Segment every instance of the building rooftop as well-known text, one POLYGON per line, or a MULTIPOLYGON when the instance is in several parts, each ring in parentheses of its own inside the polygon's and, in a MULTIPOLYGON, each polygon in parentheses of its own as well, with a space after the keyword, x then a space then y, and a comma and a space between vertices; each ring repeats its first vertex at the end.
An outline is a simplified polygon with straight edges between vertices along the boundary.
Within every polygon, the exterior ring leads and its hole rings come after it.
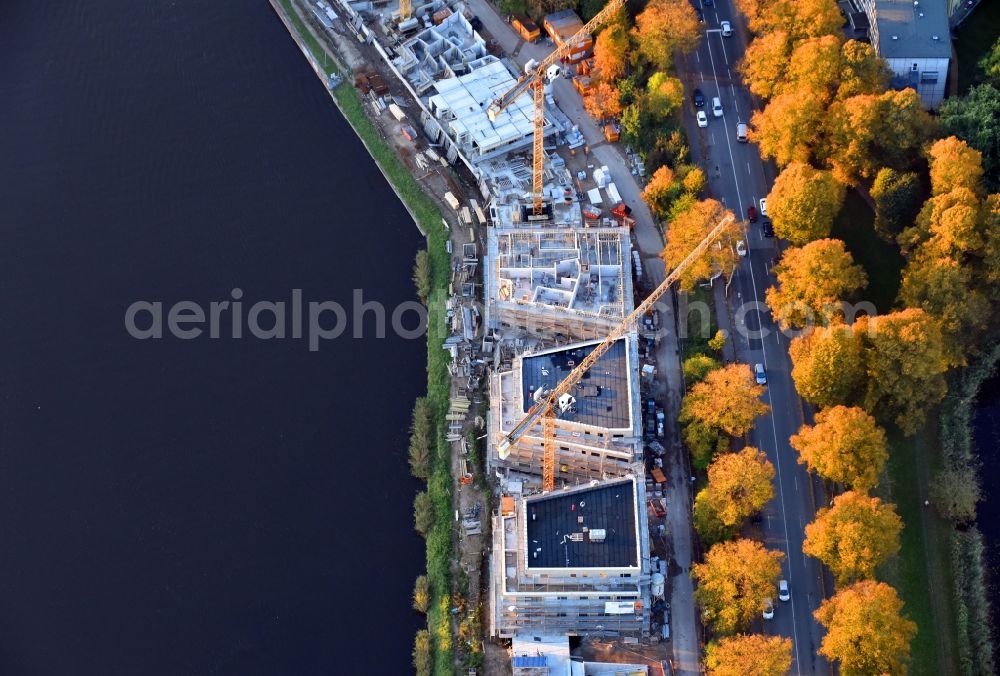
POLYGON ((874 3, 878 52, 884 58, 949 58, 951 54, 950 33, 946 0, 867 0, 874 3))
POLYGON ((531 96, 520 96, 498 115, 495 123, 488 118, 487 109, 491 102, 513 87, 516 81, 504 64, 492 56, 485 56, 476 63, 472 72, 456 77, 439 80, 433 84, 434 95, 429 98, 430 108, 449 128, 460 144, 474 146, 481 154, 519 140, 533 133, 533 100, 531 96))
MULTIPOLYGON (((622 339, 615 343, 587 372, 571 394, 577 400, 571 408, 557 414, 559 419, 590 425, 617 429, 631 427, 629 370, 626 341, 622 339)), ((551 350, 522 358, 521 377, 523 413, 527 413, 533 401, 533 394, 541 387, 551 389, 560 382, 597 346, 593 344, 551 350)))
POLYGON ((638 567, 636 505, 632 480, 626 480, 562 493, 544 494, 526 499, 527 562, 528 568, 617 568, 638 567))

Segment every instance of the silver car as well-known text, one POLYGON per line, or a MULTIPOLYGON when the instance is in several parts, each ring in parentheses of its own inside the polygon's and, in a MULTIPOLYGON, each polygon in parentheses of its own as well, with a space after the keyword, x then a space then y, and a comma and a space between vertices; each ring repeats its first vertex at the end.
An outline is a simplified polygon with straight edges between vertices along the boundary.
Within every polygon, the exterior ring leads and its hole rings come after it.
POLYGON ((767 383, 765 367, 762 363, 758 363, 754 365, 754 375, 756 383, 760 385, 764 385, 767 383))

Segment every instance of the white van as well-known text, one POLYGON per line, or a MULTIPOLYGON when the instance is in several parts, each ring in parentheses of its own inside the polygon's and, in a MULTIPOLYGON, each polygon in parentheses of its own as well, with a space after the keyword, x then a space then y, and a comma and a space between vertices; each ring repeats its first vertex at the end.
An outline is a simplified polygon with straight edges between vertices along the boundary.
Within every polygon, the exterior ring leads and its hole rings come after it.
POLYGON ((738 141, 744 143, 748 142, 748 127, 746 123, 739 122, 736 126, 736 137, 738 141))
POLYGON ((714 117, 723 117, 723 110, 720 97, 713 97, 712 102, 712 109, 714 117))

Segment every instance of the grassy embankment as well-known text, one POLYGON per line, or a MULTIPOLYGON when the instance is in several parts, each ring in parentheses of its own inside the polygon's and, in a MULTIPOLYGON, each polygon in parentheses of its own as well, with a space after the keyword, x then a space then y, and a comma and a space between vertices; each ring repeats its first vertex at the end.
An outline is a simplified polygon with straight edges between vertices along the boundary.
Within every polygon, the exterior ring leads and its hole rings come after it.
MULTIPOLYGON (((426 621, 432 638, 435 674, 450 675, 453 671, 453 642, 450 617, 452 542, 451 532, 452 508, 450 449, 444 438, 445 417, 449 400, 448 353, 441 347, 447 336, 444 302, 447 294, 450 263, 445 247, 446 236, 440 212, 436 205, 424 192, 366 115, 362 102, 353 86, 346 80, 332 92, 338 105, 426 236, 431 266, 432 288, 428 304, 427 356, 428 398, 434 414, 436 435, 427 490, 434 506, 435 521, 426 538, 427 573, 431 586, 431 601, 426 621)), ((325 51, 294 11, 291 0, 278 0, 301 37, 315 57, 323 58, 325 51)), ((332 74, 336 70, 331 63, 327 71, 332 74)))
MULTIPOLYGON (((936 431, 937 416, 930 412, 925 430, 917 437, 906 437, 894 428, 887 429, 890 445, 890 457, 886 472, 887 476, 878 492, 883 499, 895 503, 897 511, 905 523, 899 556, 880 571, 880 576, 897 589, 905 604, 905 612, 918 626, 918 633, 912 645, 912 669, 914 674, 955 673, 952 596, 947 592, 952 588, 949 564, 950 525, 923 504, 927 497, 923 483, 937 470, 940 463, 936 431)), ((832 236, 843 240, 857 262, 865 268, 870 283, 863 297, 874 303, 880 313, 890 312, 894 306, 904 262, 895 246, 880 239, 874 232, 873 221, 874 215, 865 200, 851 190, 833 227, 832 236)))

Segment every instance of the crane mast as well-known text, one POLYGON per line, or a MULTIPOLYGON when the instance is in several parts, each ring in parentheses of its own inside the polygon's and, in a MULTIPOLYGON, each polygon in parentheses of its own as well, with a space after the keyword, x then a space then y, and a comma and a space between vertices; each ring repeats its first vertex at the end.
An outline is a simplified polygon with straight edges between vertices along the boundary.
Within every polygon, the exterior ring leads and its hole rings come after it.
POLYGON ((497 445, 498 452, 504 457, 509 450, 524 434, 541 420, 543 424, 543 491, 553 491, 555 476, 555 447, 554 434, 555 412, 559 397, 568 393, 581 381, 585 373, 619 340, 626 336, 634 327, 642 316, 648 313, 666 293, 670 287, 696 259, 703 255, 708 248, 735 220, 733 213, 728 213, 675 268, 653 292, 626 317, 559 383, 540 401, 536 402, 508 434, 503 437, 497 445))
POLYGON ((534 216, 542 215, 543 208, 544 159, 543 144, 544 122, 544 86, 546 77, 558 77, 558 70, 549 75, 548 69, 562 59, 578 43, 602 25, 619 9, 624 5, 625 0, 612 0, 567 41, 566 40, 537 65, 530 74, 522 75, 511 89, 506 92, 493 102, 486 111, 490 121, 495 121, 498 115, 529 88, 533 90, 533 116, 532 207, 534 216))

